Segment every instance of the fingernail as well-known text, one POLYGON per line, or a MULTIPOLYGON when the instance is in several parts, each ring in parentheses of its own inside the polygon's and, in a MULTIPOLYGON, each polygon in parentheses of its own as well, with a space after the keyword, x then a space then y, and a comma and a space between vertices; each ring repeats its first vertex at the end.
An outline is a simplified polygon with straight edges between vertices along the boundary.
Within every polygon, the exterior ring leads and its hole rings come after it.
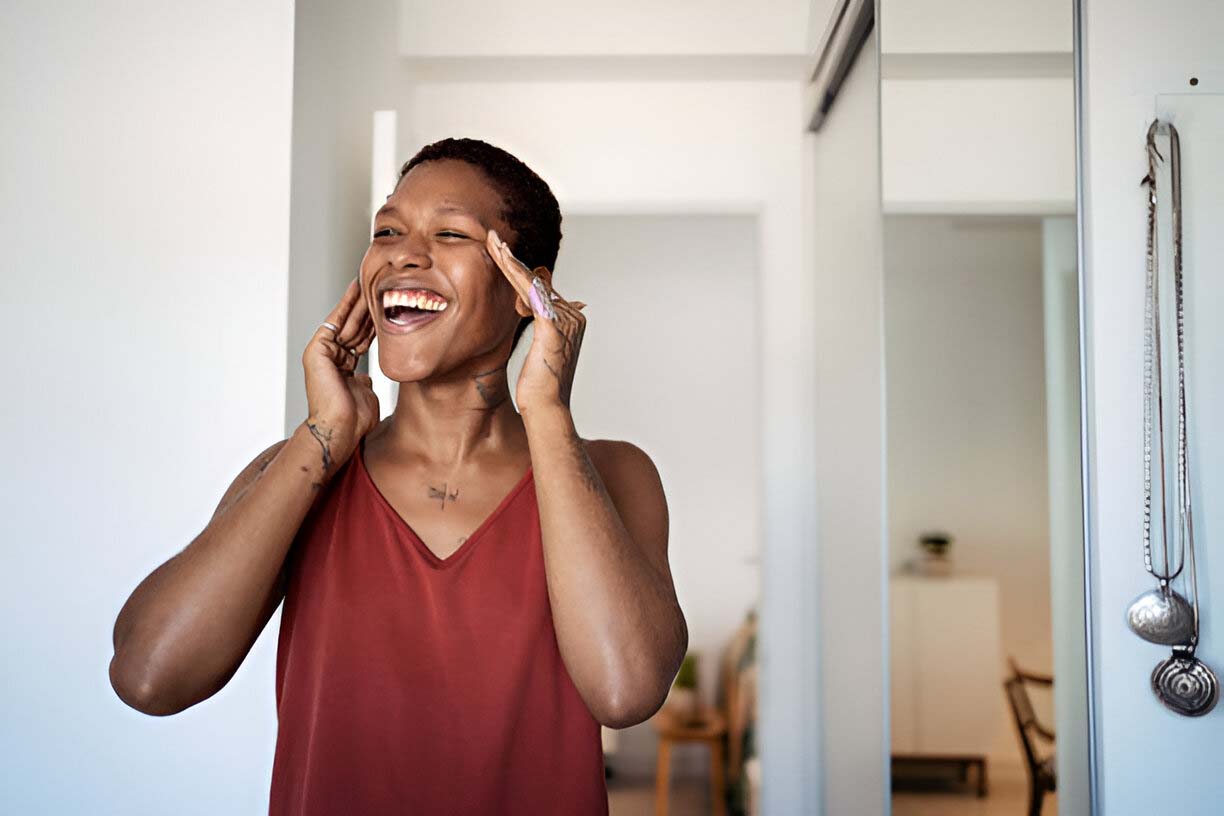
POLYGON ((534 287, 528 291, 528 299, 533 311, 537 314, 543 315, 543 309, 542 302, 538 293, 534 287))
POLYGON ((538 276, 532 279, 532 287, 529 291, 529 295, 533 309, 538 314, 551 319, 555 318, 555 312, 551 303, 547 299, 542 280, 538 276))

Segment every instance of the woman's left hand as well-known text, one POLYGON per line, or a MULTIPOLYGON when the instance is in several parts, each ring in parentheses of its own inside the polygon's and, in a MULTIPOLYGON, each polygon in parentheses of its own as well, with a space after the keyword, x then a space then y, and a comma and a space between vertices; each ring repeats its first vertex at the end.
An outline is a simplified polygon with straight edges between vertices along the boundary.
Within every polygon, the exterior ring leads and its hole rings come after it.
POLYGON ((548 271, 545 266, 532 270, 516 258, 494 230, 489 230, 486 242, 489 253, 511 284, 535 314, 533 340, 522 367, 516 390, 516 403, 521 413, 539 406, 559 405, 568 409, 574 374, 587 318, 579 311, 587 304, 567 301, 553 290, 547 278, 538 273, 548 271))

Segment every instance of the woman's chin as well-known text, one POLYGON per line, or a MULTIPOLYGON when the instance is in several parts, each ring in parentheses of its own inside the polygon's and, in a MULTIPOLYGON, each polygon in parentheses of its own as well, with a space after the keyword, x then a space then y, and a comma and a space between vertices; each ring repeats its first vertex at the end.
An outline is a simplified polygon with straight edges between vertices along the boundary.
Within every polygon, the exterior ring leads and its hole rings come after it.
POLYGON ((384 376, 390 380, 401 384, 420 381, 428 378, 434 372, 435 364, 422 360, 387 359, 388 355, 384 354, 380 348, 378 365, 384 376))

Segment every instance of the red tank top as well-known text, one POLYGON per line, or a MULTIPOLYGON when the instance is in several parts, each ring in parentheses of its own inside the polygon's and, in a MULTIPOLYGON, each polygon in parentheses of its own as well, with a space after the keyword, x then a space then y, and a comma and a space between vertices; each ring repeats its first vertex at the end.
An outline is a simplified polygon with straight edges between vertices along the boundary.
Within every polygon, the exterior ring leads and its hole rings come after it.
POLYGON ((600 728, 573 685, 557 646, 547 587, 532 469, 452 555, 442 560, 430 551, 378 490, 363 465, 363 441, 307 513, 288 556, 289 575, 280 628, 276 668, 278 729, 270 791, 270 816, 499 815, 608 814, 600 728))

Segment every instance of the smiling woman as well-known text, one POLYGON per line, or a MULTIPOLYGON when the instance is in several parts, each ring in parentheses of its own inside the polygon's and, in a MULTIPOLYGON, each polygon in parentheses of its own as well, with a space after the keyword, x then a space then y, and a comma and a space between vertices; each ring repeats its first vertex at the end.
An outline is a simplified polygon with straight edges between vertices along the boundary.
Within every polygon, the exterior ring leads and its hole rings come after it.
MULTIPOLYGON (((451 304, 460 296, 459 287, 470 283, 471 261, 479 261, 485 273, 499 274, 483 245, 489 229, 500 224, 515 249, 515 254, 532 268, 554 268, 562 236, 560 208, 548 185, 516 157, 477 139, 446 139, 425 147, 403 166, 397 187, 376 215, 371 245, 362 263, 364 290, 370 293, 371 266, 395 267, 394 274, 380 276, 373 291, 379 295, 390 289, 425 289, 451 304), (399 266, 388 262, 387 253, 420 251, 422 245, 406 234, 414 222, 419 230, 418 241, 427 240, 436 253, 427 266, 401 259, 399 266), (438 263, 455 272, 449 287, 435 287, 438 263)), ((533 317, 526 302, 516 309, 508 308, 514 289, 503 287, 493 293, 503 297, 481 305, 498 311, 501 322, 515 313, 511 353, 533 317)), ((491 338, 472 336, 472 346, 487 346, 491 338)), ((480 323, 484 330, 496 330, 499 319, 480 323)), ((464 317, 477 317, 475 303, 469 303, 464 317)), ((380 342, 380 366, 394 355, 383 355, 380 342)), ((388 324, 378 328, 397 334, 388 324)), ((404 381, 387 370, 389 379, 404 381)), ((370 305, 377 307, 378 299, 369 297, 370 305)), ((465 323, 461 316, 454 323, 465 323)))
POLYGON ((581 302, 570 302, 551 286, 561 236, 559 207, 547 184, 515 157, 478 139, 448 139, 426 147, 409 162, 377 218, 359 273, 302 354, 310 414, 288 439, 270 446, 238 475, 203 533, 138 585, 117 619, 111 680, 121 698, 146 714, 174 714, 212 695, 227 683, 283 598, 275 680, 279 725, 271 784, 271 814, 454 812, 469 814, 608 813, 599 726, 624 728, 658 711, 687 649, 688 635, 667 558, 668 512, 659 473, 648 455, 630 442, 581 439, 568 405, 586 321, 581 302), (401 385, 395 411, 382 422, 369 377, 355 373, 356 363, 377 335, 381 371, 401 385), (537 325, 511 402, 506 364, 528 321, 537 325))

